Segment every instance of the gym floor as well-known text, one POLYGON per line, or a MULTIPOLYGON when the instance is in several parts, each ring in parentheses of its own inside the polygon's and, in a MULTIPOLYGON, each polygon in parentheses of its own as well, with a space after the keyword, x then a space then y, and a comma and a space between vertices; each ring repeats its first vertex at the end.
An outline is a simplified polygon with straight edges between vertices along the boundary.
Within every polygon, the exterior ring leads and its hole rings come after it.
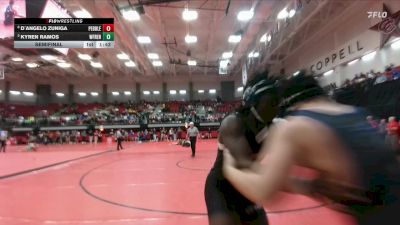
MULTIPOLYGON (((158 225, 207 225, 206 208, 203 195, 205 179, 216 157, 217 145, 216 140, 198 140, 196 158, 191 158, 191 149, 178 146, 171 142, 153 143, 123 143, 125 150, 115 151, 116 145, 101 144, 95 145, 87 144, 40 146, 37 152, 25 152, 25 146, 10 146, 5 154, 0 152, 0 225, 83 224, 109 225, 113 224, 158 225)), ((354 223, 349 216, 333 211, 316 201, 299 195, 281 194, 274 203, 266 207, 271 225, 321 225, 349 225, 354 223)))

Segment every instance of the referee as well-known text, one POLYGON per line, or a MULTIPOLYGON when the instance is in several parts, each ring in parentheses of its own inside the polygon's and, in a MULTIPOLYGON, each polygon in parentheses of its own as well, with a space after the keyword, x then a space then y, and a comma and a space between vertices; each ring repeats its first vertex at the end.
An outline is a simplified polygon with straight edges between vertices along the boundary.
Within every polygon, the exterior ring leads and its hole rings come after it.
POLYGON ((192 153, 192 157, 195 157, 195 152, 197 137, 199 135, 199 131, 197 127, 195 127, 193 122, 190 122, 189 124, 189 128, 187 130, 187 135, 186 139, 189 139, 190 141, 192 153))

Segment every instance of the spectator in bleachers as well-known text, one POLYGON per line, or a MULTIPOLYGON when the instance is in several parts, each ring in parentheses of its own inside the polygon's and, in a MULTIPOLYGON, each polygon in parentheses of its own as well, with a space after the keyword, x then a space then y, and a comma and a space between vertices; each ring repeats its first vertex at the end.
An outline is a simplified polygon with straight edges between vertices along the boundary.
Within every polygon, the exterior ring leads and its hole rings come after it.
POLYGON ((385 119, 381 119, 379 124, 378 131, 382 136, 383 137, 385 137, 387 132, 386 130, 387 126, 386 121, 385 119))
POLYGON ((384 76, 385 76, 387 81, 393 80, 393 76, 392 69, 389 67, 385 69, 384 76))
POLYGON ((391 146, 392 150, 393 150, 397 152, 399 151, 399 124, 394 116, 390 117, 389 116, 387 127, 387 134, 386 139, 387 143, 391 146))
POLYGON ((376 120, 373 119, 373 116, 368 116, 367 118, 367 122, 369 123, 372 128, 377 129, 378 129, 378 125, 379 126, 376 120))
POLYGON ((387 81, 387 77, 381 73, 379 72, 378 72, 374 83, 375 85, 378 84, 382 83, 387 81))

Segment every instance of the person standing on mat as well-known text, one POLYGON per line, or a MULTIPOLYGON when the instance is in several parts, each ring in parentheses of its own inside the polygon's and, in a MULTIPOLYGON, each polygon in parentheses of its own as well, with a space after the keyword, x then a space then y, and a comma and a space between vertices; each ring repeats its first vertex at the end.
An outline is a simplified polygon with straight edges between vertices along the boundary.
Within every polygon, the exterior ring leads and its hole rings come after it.
POLYGON ((0 152, 4 152, 5 154, 6 150, 7 140, 8 136, 8 132, 5 130, 0 130, 0 152))
POLYGON ((363 109, 337 103, 331 100, 313 76, 302 73, 285 81, 279 87, 278 102, 277 106, 285 120, 270 128, 267 135, 262 138, 263 142, 260 152, 260 158, 252 163, 248 168, 239 168, 237 162, 231 154, 231 147, 223 146, 223 171, 224 175, 236 189, 249 199, 260 204, 271 202, 279 191, 290 185, 293 177, 290 172, 294 165, 313 169, 319 175, 314 180, 310 180, 313 188, 307 195, 331 200, 329 206, 337 210, 353 215, 360 225, 375 225, 379 224, 392 225, 399 225, 400 199, 400 166, 396 159, 395 152, 391 151, 375 128, 371 127, 364 119, 369 114, 363 109))
POLYGON ((190 122, 187 131, 187 135, 186 139, 190 140, 191 147, 192 153, 192 157, 195 157, 196 149, 196 144, 197 138, 199 135, 199 131, 197 127, 195 127, 193 122, 190 122))
POLYGON ((116 132, 117 146, 117 151, 120 151, 118 150, 123 149, 122 144, 123 136, 121 131, 120 129, 116 132))

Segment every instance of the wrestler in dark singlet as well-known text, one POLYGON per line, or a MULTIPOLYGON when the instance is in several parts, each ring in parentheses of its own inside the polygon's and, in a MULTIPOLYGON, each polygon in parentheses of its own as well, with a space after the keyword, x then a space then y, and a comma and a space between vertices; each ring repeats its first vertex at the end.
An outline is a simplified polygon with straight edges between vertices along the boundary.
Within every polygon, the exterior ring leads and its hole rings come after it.
POLYGON ((262 144, 255 140, 264 134, 265 129, 271 122, 276 112, 270 109, 275 100, 269 97, 269 94, 276 91, 276 80, 268 78, 266 73, 260 73, 253 78, 246 86, 243 98, 243 107, 234 114, 227 116, 221 123, 217 158, 207 178, 205 190, 205 198, 208 211, 209 221, 210 225, 238 225, 242 224, 255 225, 267 225, 268 221, 263 207, 255 204, 239 193, 224 177, 222 172, 223 156, 222 152, 224 148, 229 148, 238 161, 238 166, 245 168, 255 159, 262 144))

